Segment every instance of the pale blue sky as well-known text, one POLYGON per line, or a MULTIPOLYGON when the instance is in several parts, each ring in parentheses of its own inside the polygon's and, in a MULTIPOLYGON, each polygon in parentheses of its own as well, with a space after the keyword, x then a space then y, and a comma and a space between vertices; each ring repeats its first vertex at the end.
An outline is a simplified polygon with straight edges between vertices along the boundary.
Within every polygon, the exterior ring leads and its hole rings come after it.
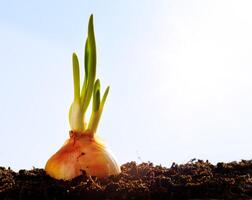
POLYGON ((16 1, 0 2, 0 127, 1 131, 0 150, 0 165, 15 169, 37 167, 43 167, 48 158, 60 147, 68 136, 69 127, 68 120, 68 110, 73 97, 71 54, 75 50, 83 62, 83 49, 89 15, 93 12, 97 44, 98 58, 97 72, 103 88, 110 84, 111 88, 98 131, 99 136, 104 139, 120 164, 133 160, 138 162, 149 161, 167 166, 173 162, 184 163, 193 158, 208 159, 212 162, 251 159, 252 151, 252 104, 252 22, 252 1, 213 0, 205 1, 170 0, 106 1, 16 1))

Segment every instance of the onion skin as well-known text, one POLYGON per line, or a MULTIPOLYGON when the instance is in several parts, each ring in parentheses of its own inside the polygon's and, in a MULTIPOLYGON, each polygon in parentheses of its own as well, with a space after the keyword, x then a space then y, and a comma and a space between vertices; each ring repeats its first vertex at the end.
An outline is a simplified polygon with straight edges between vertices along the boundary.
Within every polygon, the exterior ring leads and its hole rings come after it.
POLYGON ((70 131, 70 137, 64 144, 47 162, 45 168, 46 173, 53 178, 58 179, 69 180, 78 176, 82 174, 82 171, 86 171, 87 174, 92 176, 103 177, 119 174, 121 172, 120 168, 112 156, 105 147, 97 138, 93 137, 93 134, 70 131))

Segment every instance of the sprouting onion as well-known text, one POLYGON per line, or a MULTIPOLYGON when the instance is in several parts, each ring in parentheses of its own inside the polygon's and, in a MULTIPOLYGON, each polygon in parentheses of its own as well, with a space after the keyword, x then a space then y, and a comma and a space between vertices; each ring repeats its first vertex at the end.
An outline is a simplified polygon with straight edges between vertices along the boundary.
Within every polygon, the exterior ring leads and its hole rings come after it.
POLYGON ((96 131, 103 109, 109 91, 109 87, 107 87, 101 99, 101 91, 100 80, 96 78, 96 48, 93 21, 93 15, 91 15, 89 20, 88 29, 88 34, 85 45, 85 56, 84 54, 85 62, 85 78, 81 89, 80 86, 80 78, 79 63, 77 54, 73 53, 72 57, 73 67, 74 93, 74 99, 69 111, 69 121, 71 129, 70 133, 70 137, 64 144, 47 162, 45 168, 46 173, 52 177, 59 179, 69 180, 77 176, 81 175, 82 171, 86 171, 86 173, 93 176, 102 177, 118 174, 120 173, 120 168, 101 140, 98 140, 96 136, 96 131), (92 112, 88 123, 86 124, 85 115, 91 100, 92 98, 92 112))

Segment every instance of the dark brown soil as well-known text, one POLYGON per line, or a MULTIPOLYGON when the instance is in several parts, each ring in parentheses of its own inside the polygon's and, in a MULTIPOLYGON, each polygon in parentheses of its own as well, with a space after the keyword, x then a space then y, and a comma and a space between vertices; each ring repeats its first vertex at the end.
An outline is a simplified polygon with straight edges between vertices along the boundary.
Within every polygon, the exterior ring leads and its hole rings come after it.
POLYGON ((182 165, 173 164, 169 169, 161 166, 155 166, 151 163, 143 163, 138 165, 134 162, 127 163, 121 166, 122 172, 120 175, 110 177, 102 179, 98 179, 95 177, 86 176, 85 172, 80 176, 70 181, 56 180, 46 175, 44 169, 22 170, 16 173, 10 169, 0 167, 0 200, 23 199, 58 199, 104 199, 108 200, 113 199, 123 199, 127 200, 132 199, 140 200, 149 199, 207 199, 252 199, 252 160, 246 161, 227 163, 219 163, 215 165, 199 160, 194 160, 182 165))

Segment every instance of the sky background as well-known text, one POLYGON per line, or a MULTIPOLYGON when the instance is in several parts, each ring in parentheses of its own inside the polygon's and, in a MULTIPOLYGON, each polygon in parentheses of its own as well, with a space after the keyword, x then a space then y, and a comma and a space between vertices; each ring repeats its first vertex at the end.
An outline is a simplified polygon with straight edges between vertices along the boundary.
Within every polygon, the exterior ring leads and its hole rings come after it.
POLYGON ((172 0, 86 1, 77 0, 69 1, 64 0, 24 1, 0 1, 0 162, 0 166, 10 167, 16 170, 23 168, 43 167, 50 156, 57 151, 68 137, 69 126, 68 121, 68 110, 73 98, 73 88, 71 58, 72 52, 77 52, 83 68, 83 54, 89 16, 93 12, 98 56, 97 75, 101 80, 103 90, 108 84, 111 88, 98 129, 98 135, 102 138, 121 164, 134 160, 139 163, 149 161, 169 167, 174 162, 183 164, 193 158, 208 160, 214 163, 222 161, 226 162, 243 159, 251 159, 252 155, 252 30, 252 1, 212 0, 176 0, 172 0))

